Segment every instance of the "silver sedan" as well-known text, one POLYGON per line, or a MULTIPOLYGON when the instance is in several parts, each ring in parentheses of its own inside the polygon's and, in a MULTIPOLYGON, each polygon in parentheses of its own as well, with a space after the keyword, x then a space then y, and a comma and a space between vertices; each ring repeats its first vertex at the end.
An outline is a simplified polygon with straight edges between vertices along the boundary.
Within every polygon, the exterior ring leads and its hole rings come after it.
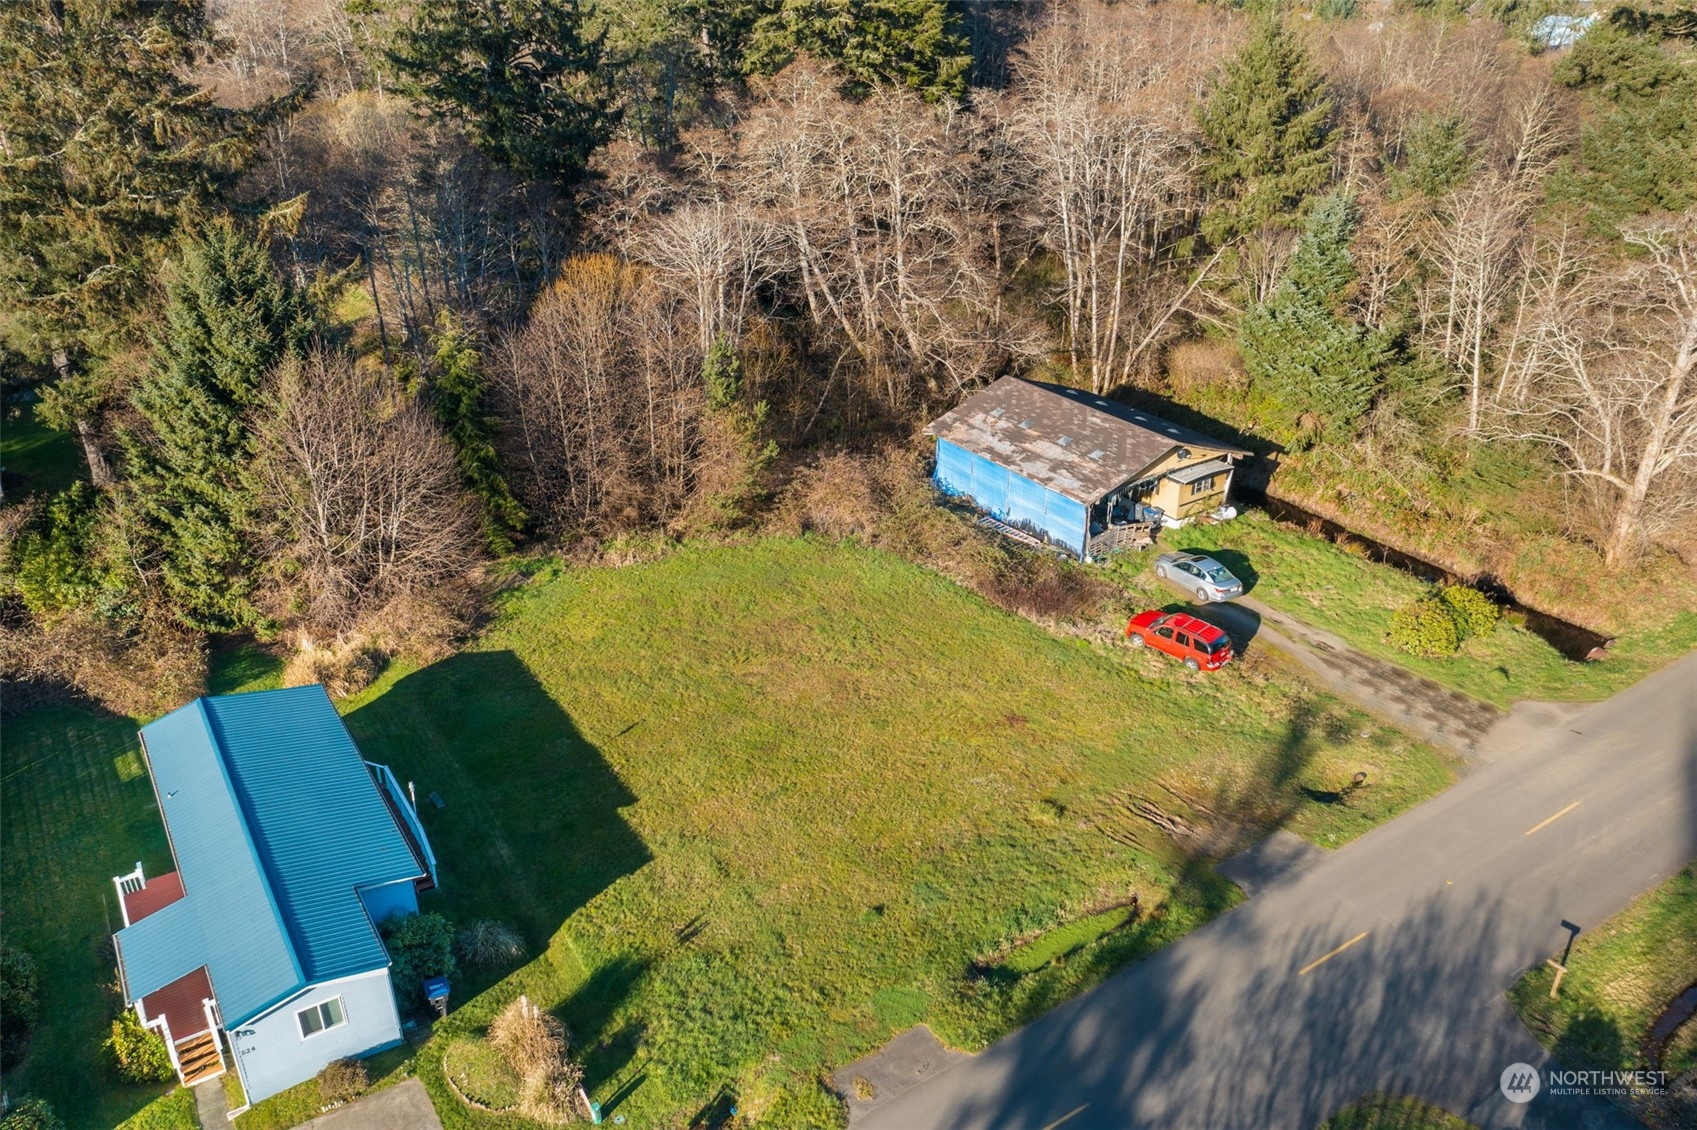
POLYGON ((1192 593, 1195 599, 1201 602, 1222 601, 1243 595, 1244 585, 1219 563, 1206 556, 1180 553, 1163 553, 1155 559, 1155 571, 1158 577, 1172 582, 1192 593))

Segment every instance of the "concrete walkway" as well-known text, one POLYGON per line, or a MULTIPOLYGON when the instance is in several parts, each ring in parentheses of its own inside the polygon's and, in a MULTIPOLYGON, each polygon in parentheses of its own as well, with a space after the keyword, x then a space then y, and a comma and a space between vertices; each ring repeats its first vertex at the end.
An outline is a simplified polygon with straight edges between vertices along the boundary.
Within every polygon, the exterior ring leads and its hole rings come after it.
POLYGON ((303 1124, 302 1130, 442 1130, 442 1125, 422 1084, 415 1077, 385 1089, 303 1124))
POLYGON ((200 1082, 193 1089, 196 1102, 196 1115, 203 1130, 227 1130, 229 1123, 227 1116, 228 1102, 222 1077, 200 1082))

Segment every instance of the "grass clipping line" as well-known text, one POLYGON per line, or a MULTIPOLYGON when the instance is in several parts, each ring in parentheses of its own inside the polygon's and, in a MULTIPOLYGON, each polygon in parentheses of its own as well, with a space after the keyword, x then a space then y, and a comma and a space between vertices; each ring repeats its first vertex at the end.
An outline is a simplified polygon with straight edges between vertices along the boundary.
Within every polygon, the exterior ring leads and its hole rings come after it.
POLYGON ((503 1010, 490 1027, 488 1038, 522 1080, 518 1111, 524 1117, 550 1124, 567 1124, 587 1116, 581 1096, 582 1068, 570 1060, 567 1033, 560 1021, 520 995, 503 1010))

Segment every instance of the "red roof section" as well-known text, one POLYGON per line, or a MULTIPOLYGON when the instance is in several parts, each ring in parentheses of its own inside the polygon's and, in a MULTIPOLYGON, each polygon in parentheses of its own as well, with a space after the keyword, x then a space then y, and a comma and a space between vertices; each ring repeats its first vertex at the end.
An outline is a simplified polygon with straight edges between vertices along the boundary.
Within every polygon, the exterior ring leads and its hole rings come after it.
POLYGON ((180 876, 175 871, 150 878, 141 889, 124 894, 124 904, 128 922, 133 924, 175 902, 185 896, 180 876))
POLYGON ((167 1021, 173 1042, 179 1042, 190 1036, 209 1030, 203 1001, 214 998, 207 970, 203 967, 140 999, 141 1004, 149 1022, 163 1015, 167 1021))

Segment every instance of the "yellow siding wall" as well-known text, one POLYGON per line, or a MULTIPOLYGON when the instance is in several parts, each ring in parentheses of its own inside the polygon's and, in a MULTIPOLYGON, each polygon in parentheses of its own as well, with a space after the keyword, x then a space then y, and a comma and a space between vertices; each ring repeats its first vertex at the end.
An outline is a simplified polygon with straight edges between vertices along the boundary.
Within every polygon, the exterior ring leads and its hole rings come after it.
MULTIPOLYGON (((1224 503, 1228 492, 1232 472, 1228 471, 1216 476, 1216 489, 1206 494, 1192 495, 1189 484, 1183 484, 1161 477, 1150 502, 1172 516, 1183 518, 1215 509, 1224 503)), ((1180 459, 1173 455, 1161 461, 1149 472, 1150 476, 1163 476, 1176 469, 1220 458, 1222 452, 1191 449, 1188 459, 1180 459)))

